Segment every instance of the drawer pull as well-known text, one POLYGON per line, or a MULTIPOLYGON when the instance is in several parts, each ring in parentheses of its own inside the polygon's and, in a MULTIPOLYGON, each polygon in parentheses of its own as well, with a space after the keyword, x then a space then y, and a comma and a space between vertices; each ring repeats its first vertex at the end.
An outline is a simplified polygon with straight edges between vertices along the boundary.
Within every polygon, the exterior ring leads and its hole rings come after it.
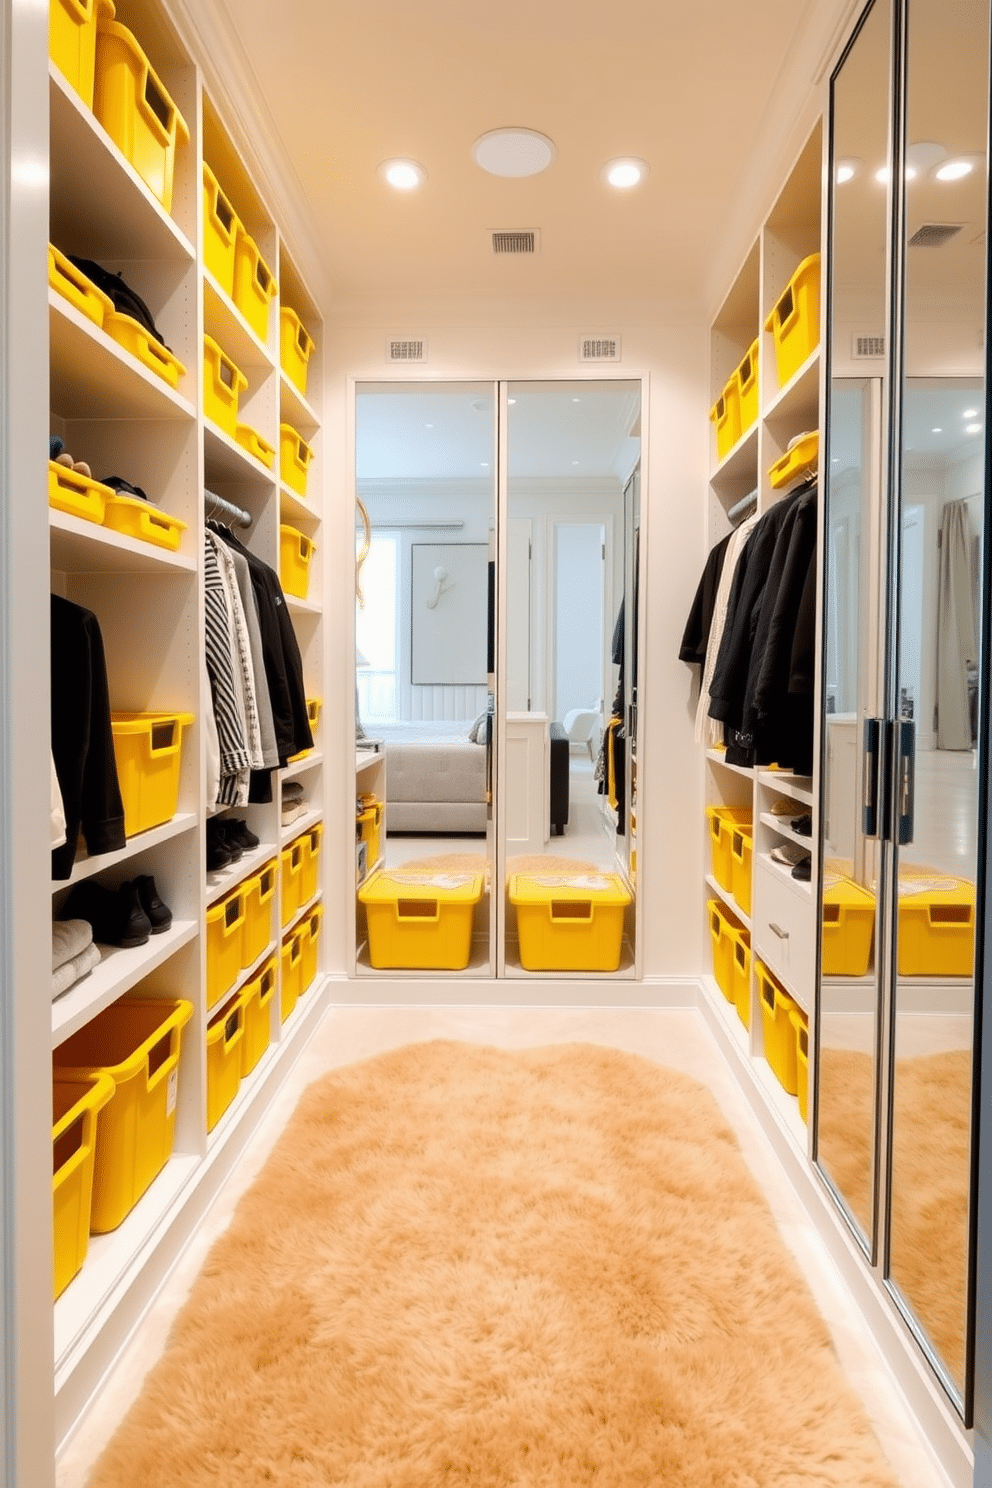
POLYGON ((770 930, 781 940, 789 940, 789 932, 783 929, 777 924, 772 921, 769 925, 770 930))

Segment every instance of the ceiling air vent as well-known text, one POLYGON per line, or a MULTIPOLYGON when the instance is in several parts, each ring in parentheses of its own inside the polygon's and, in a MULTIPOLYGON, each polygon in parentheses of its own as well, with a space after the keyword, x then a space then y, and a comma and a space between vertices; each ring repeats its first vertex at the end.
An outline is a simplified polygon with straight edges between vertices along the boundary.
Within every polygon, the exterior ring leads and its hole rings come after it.
POLYGON ((940 247, 961 231, 961 224, 930 223, 921 225, 909 240, 909 246, 920 247, 940 247))
POLYGON ((386 345, 386 353, 387 361, 391 363, 406 363, 417 362, 422 363, 427 361, 427 342, 421 338, 389 338, 386 345))
POLYGON ((621 358, 621 338, 617 336, 581 336, 579 344, 579 362, 619 362, 621 358))
POLYGON ((495 231, 491 233, 492 250, 494 254, 535 254, 538 249, 538 233, 532 229, 523 231, 495 231))
POLYGON ((856 334, 852 338, 852 359, 859 360, 884 358, 886 352, 885 337, 881 335, 856 334))

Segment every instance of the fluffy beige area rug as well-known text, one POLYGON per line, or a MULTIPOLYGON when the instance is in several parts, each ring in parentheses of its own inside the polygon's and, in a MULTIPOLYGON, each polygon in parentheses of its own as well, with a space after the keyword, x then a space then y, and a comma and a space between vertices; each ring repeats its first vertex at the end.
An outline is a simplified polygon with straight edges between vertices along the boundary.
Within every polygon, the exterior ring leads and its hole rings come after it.
MULTIPOLYGON (((958 1384, 963 1387, 967 1296, 968 1196, 970 1178, 971 1052, 957 1050, 896 1061, 893 1133, 893 1213, 891 1251, 891 1274, 958 1384)), ((865 1230, 870 1229, 871 1179, 872 1061, 868 1054, 824 1049, 821 1055, 820 1158, 865 1230)))
POLYGON ((345 1485, 349 1488, 573 1488, 644 1488, 797 1488, 797 1484, 892 1488, 893 1481, 866 1418, 839 1370, 824 1324, 708 1091, 685 1077, 624 1053, 579 1045, 512 1053, 441 1041, 411 1046, 331 1074, 309 1089, 263 1171, 213 1250, 135 1407, 95 1469, 91 1488, 246 1488, 345 1485))

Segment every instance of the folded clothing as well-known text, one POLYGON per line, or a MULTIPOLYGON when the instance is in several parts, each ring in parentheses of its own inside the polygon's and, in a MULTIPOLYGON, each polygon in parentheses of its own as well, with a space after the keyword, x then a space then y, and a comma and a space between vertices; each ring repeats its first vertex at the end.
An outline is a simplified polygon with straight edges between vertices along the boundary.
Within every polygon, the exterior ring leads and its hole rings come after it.
POLYGON ((93 942, 93 932, 91 924, 85 920, 80 918, 52 922, 52 968, 53 972, 77 957, 93 942))
POLYGON ((53 1001, 68 990, 85 976, 89 974, 102 959, 100 949, 92 941, 79 955, 54 970, 52 976, 52 997, 53 1001))

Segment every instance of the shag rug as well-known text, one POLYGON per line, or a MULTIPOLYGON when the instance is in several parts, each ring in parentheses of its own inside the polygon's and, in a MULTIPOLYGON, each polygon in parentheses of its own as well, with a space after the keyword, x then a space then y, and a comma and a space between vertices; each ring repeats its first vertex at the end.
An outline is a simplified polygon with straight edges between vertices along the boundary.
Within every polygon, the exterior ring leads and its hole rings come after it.
MULTIPOLYGON (((968 1196, 970 1183, 971 1053, 955 1050, 896 1061, 893 1134, 893 1213, 890 1258, 892 1277, 958 1383, 963 1387, 967 1298, 968 1196)), ((820 1060, 820 1158, 864 1230, 870 1228, 871 1200, 872 1059, 868 1054, 850 1051, 822 1050, 820 1060)))
POLYGON ((438 1041, 411 1046, 332 1073, 308 1090, 264 1169, 214 1248, 138 1401, 95 1469, 91 1488, 318 1488, 432 1488, 441 1484, 478 1488, 634 1488, 797 1488, 797 1484, 893 1488, 894 1483, 860 1404, 844 1380, 819 1313, 709 1092, 695 1082, 637 1057, 581 1044, 513 1053, 438 1041))

